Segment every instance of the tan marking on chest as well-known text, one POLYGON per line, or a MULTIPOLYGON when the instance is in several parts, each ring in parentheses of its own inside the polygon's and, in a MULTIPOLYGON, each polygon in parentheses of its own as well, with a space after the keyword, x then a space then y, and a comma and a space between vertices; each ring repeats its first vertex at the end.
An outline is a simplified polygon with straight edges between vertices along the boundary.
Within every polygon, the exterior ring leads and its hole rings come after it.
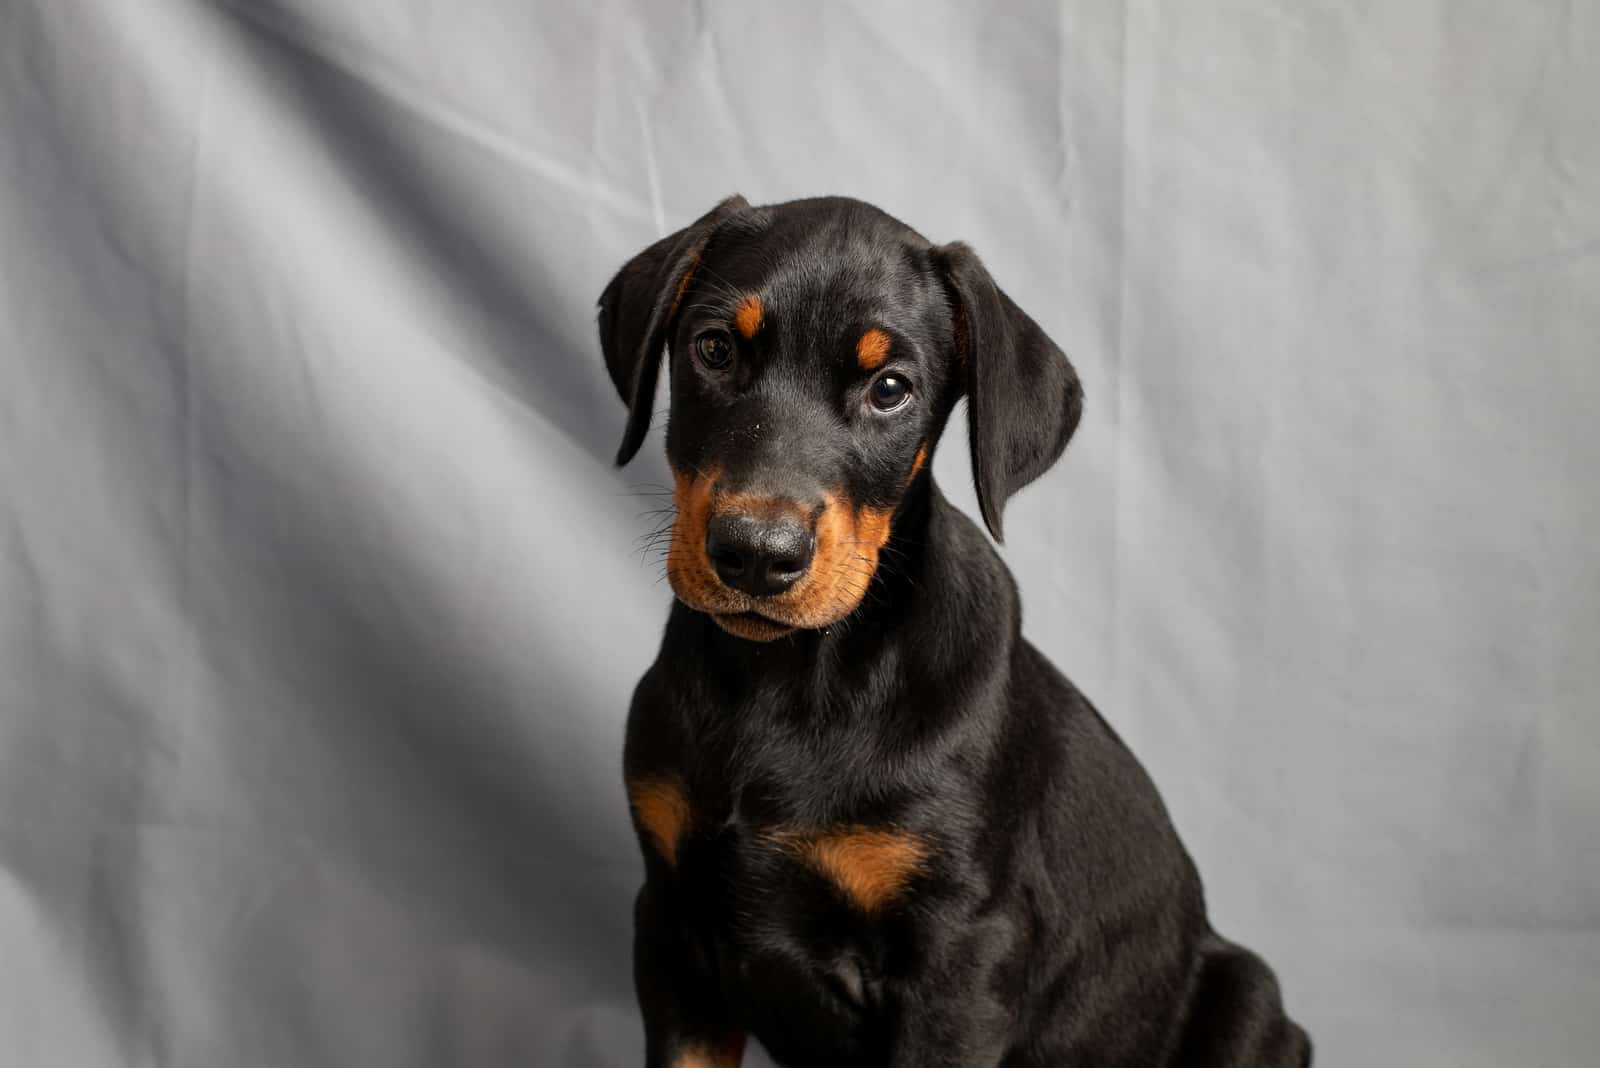
POLYGON ((762 325, 764 314, 761 299, 753 293, 742 298, 736 308, 734 318, 735 325, 738 331, 744 338, 749 339, 754 337, 762 325))
POLYGON ((874 327, 864 332, 857 342, 856 351, 859 367, 864 371, 874 371, 886 363, 891 347, 891 338, 884 330, 874 327))
POLYGON ((691 819, 690 805, 682 788, 678 783, 667 780, 640 780, 629 783, 630 800, 639 824, 652 839, 658 852, 669 865, 675 865, 679 842, 691 819))
POLYGON ((774 837, 806 863, 836 885, 854 905, 868 913, 877 911, 900 895, 913 877, 923 869, 928 849, 922 840, 908 833, 880 828, 850 827, 823 832, 779 832, 774 837))
POLYGON ((684 1046, 671 1062, 672 1068, 739 1068, 746 1040, 744 1034, 735 1034, 711 1043, 696 1042, 684 1046))

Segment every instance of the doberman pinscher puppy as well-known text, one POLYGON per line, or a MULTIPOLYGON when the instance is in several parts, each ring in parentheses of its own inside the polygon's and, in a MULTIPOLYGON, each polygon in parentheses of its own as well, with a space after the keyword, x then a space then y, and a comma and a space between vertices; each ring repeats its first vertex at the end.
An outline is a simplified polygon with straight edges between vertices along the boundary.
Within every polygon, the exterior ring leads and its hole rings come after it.
POLYGON ((1079 422, 1083 393, 1068 358, 998 286, 964 244, 937 245, 867 203, 826 197, 757 208, 735 196, 626 263, 600 298, 599 330, 607 368, 629 411, 618 464, 632 459, 647 434, 663 351, 671 375, 666 451, 676 486, 666 570, 675 598, 658 657, 637 687, 628 719, 624 772, 647 875, 636 904, 635 975, 651 1067, 737 1066, 749 1035, 786 1066, 1302 1066, 1311 1060, 1307 1035, 1285 1015, 1274 974, 1258 957, 1210 930, 1199 879, 1147 774, 1091 705, 1021 634, 1017 586, 982 531, 939 493, 929 463, 957 399, 967 398, 972 465, 983 522, 997 540, 1006 499, 1055 463, 1079 422))

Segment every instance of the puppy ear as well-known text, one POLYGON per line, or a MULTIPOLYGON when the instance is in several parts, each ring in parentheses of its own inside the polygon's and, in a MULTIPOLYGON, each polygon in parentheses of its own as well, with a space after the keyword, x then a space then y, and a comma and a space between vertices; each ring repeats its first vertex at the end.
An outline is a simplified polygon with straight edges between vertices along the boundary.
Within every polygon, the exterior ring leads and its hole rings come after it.
POLYGON ((996 284, 973 250, 959 241, 935 250, 953 305, 957 353, 965 375, 973 474, 982 517, 995 540, 1002 541, 1002 512, 1009 497, 1039 476, 1059 458, 1078 424, 1084 396, 1076 372, 1063 352, 996 284))
POLYGON ((624 265, 607 287, 599 301, 598 329, 609 375, 630 412, 615 463, 623 466, 635 455, 649 429, 661 355, 671 319, 716 226, 725 219, 750 207, 743 197, 736 195, 728 197, 691 225, 652 244, 624 265))

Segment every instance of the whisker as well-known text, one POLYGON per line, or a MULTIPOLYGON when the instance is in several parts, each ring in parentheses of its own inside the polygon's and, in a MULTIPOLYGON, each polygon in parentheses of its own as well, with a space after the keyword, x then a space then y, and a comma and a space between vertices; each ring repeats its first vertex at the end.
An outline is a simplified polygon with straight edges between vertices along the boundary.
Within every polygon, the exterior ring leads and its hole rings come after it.
POLYGON ((724 306, 719 304, 695 303, 683 306, 685 310, 702 310, 720 318, 729 314, 729 310, 724 306))
POLYGON ((725 292, 736 294, 741 293, 737 287, 708 264, 702 260, 696 274, 709 277, 712 282, 722 285, 725 292))

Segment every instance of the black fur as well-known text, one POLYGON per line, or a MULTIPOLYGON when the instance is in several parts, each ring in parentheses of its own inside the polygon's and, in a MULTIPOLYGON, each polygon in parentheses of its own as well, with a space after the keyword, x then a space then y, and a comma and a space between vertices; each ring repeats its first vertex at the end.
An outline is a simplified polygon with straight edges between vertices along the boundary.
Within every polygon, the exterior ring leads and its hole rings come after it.
POLYGON ((809 502, 827 490, 857 508, 893 510, 889 536, 858 605, 835 620, 760 643, 735 636, 681 600, 673 606, 659 655, 638 686, 629 716, 625 761, 628 782, 678 782, 692 813, 671 863, 641 822, 647 876, 636 911, 636 977, 652 1067, 751 1033, 784 1065, 999 1066, 1117 1065, 1298 1066, 1311 1062, 1308 1038, 1284 1013, 1273 973, 1259 958, 1210 931, 1198 877, 1147 774, 1086 699, 1021 636, 1017 588, 981 530, 942 497, 917 449, 932 451, 959 396, 967 396, 974 471, 984 521, 998 539, 1004 502, 1058 459, 1078 422, 1083 395, 1068 359, 1002 291, 965 245, 936 246, 870 205, 836 197, 757 208, 733 197, 683 231, 656 243, 623 268, 601 298, 600 332, 608 368, 631 414, 617 462, 627 462, 646 435, 662 350, 670 357, 669 461, 680 474, 720 472, 718 484, 809 502), (888 906, 868 911, 778 843, 786 832, 839 828, 892 828, 925 844, 927 859, 888 906), (872 378, 855 361, 855 339, 875 325, 895 339, 889 368, 912 381, 910 409, 886 416, 863 405, 872 378), (694 354, 700 331, 725 328, 744 293, 760 294, 767 318, 728 371, 709 371, 694 354))

